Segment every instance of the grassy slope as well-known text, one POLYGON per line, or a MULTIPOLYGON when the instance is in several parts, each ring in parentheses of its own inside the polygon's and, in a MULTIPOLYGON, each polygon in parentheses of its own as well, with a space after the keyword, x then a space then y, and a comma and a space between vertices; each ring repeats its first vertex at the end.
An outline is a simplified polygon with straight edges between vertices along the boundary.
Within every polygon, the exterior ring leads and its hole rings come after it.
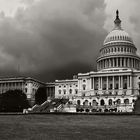
POLYGON ((124 140, 135 140, 135 139, 139 140, 140 138, 140 116, 123 116, 125 115, 119 116, 115 116, 109 115, 111 116, 87 115, 34 115, 23 115, 25 116, 19 115, 7 116, 1 115, 0 118, 0 140, 24 140, 22 139, 29 140, 98 140, 96 139, 107 140, 117 139, 124 140))

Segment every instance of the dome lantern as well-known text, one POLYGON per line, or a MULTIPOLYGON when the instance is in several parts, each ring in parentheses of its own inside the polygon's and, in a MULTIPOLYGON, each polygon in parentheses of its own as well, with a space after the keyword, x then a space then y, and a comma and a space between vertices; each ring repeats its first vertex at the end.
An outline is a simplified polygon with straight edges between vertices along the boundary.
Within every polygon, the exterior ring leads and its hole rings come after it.
POLYGON ((121 20, 119 18, 119 11, 117 9, 116 14, 116 18, 114 22, 115 26, 115 29, 121 29, 121 20))

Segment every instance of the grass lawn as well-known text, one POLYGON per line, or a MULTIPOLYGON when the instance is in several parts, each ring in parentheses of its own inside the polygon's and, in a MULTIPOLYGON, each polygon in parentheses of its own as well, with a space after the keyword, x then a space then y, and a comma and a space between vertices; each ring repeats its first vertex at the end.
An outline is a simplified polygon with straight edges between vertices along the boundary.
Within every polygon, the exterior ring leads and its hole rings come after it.
POLYGON ((123 116, 119 115, 118 116, 112 115, 49 115, 44 115, 0 115, 0 140, 117 140, 115 139, 123 140, 140 140, 140 116, 136 116, 128 115, 130 116, 122 115, 123 116))

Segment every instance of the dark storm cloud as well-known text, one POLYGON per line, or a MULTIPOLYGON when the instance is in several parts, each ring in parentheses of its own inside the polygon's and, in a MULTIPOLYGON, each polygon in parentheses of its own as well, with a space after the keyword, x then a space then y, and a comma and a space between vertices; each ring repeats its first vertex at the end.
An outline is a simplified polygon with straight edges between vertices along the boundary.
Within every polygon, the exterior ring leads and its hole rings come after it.
POLYGON ((1 73, 4 71, 11 74, 11 73, 15 74, 19 67, 22 74, 27 75, 35 76, 41 80, 47 81, 52 80, 59 78, 67 78, 72 77, 73 74, 77 74, 79 72, 87 72, 96 68, 96 59, 98 55, 98 52, 102 45, 106 32, 103 28, 105 18, 104 11, 104 4, 102 0, 73 0, 42 0, 35 2, 31 0, 27 5, 27 8, 19 8, 16 13, 14 17, 5 17, 4 14, 1 14, 0 21, 0 65, 1 73))

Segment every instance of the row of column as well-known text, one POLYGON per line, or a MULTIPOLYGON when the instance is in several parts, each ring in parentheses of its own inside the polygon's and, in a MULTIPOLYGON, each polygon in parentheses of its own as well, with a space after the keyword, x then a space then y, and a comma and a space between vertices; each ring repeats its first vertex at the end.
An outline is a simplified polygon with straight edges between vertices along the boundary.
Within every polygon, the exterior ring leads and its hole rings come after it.
POLYGON ((97 69, 100 70, 105 68, 116 67, 126 67, 139 69, 140 67, 140 61, 134 58, 110 58, 108 59, 104 59, 98 62, 97 65, 97 69))
POLYGON ((105 77, 92 77, 91 80, 91 89, 98 90, 103 90, 103 84, 106 84, 106 90, 109 90, 109 84, 112 84, 112 89, 113 91, 116 87, 115 83, 116 84, 118 84, 118 89, 123 89, 124 87, 124 83, 127 84, 126 87, 127 89, 131 89, 132 87, 132 77, 131 75, 127 75, 125 80, 124 76, 112 76, 112 78, 111 82, 109 79, 111 76, 107 76, 106 79, 106 83, 103 83, 103 78, 105 77), (117 79, 118 77, 118 81, 117 79))
POLYGON ((6 91, 12 89, 10 90, 15 89, 19 89, 23 90, 24 88, 24 82, 8 82, 4 83, 0 83, 0 93, 2 93, 6 91))
POLYGON ((101 56, 109 53, 114 53, 118 52, 121 53, 119 52, 124 53, 131 53, 135 54, 136 52, 135 48, 129 47, 112 47, 108 48, 105 48, 105 49, 101 51, 101 56))
POLYGON ((47 87, 46 92, 47 93, 47 97, 54 97, 55 93, 55 87, 47 87))

